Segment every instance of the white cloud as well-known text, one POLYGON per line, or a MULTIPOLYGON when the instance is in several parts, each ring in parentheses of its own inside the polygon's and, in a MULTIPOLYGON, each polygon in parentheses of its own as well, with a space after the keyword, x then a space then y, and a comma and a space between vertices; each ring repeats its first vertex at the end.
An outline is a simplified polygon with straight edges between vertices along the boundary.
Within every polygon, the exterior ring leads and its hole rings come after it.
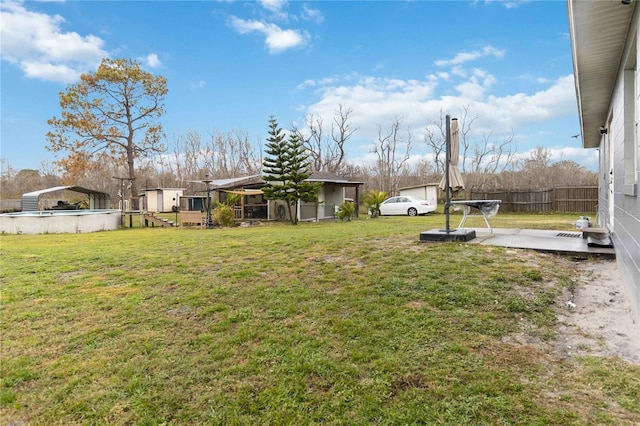
POLYGON ((315 22, 317 23, 321 23, 324 21, 324 17, 321 12, 320 10, 310 8, 307 4, 303 4, 302 9, 302 13, 301 15, 302 19, 315 22))
POLYGON ((228 23, 230 27, 240 34, 247 34, 256 32, 262 34, 265 38, 265 44, 270 53, 274 54, 282 52, 292 48, 303 46, 308 44, 311 37, 308 32, 302 29, 286 29, 274 23, 273 21, 281 23, 287 22, 312 21, 318 23, 323 23, 324 17, 320 10, 312 8, 306 3, 302 3, 299 14, 293 14, 288 11, 289 3, 287 0, 258 0, 257 2, 263 10, 257 13, 261 16, 257 19, 245 19, 235 16, 230 17, 228 23))
POLYGON ((309 80, 306 80, 302 83, 298 84, 296 87, 297 90, 302 90, 308 87, 313 87, 317 85, 316 81, 312 79, 307 79, 309 80))
MULTIPOLYGON (((353 110, 351 117, 352 125, 359 129, 353 143, 365 148, 375 140, 378 126, 388 124, 397 116, 402 117, 404 126, 412 130, 414 147, 417 155, 422 143, 423 133, 426 125, 437 119, 441 113, 457 116, 466 106, 471 117, 477 117, 468 136, 472 140, 479 141, 490 133, 493 140, 498 141, 512 137, 515 145, 525 148, 552 143, 573 143, 569 138, 573 129, 553 129, 560 133, 545 132, 548 123, 560 120, 569 120, 577 114, 573 76, 569 74, 547 84, 545 88, 532 93, 494 94, 493 87, 498 83, 494 75, 482 69, 476 68, 466 72, 466 79, 447 74, 431 74, 420 80, 408 79, 391 79, 349 75, 340 79, 334 76, 326 80, 306 80, 298 89, 310 88, 319 96, 319 100, 303 109, 303 113, 323 118, 325 123, 331 123, 337 106, 342 105, 353 110)), ((565 151, 565 159, 577 158, 582 165, 592 156, 578 148, 574 151, 565 151)))
POLYGON ((274 13, 281 13, 282 10, 287 6, 288 2, 285 0, 259 0, 258 3, 260 3, 262 7, 274 13))
POLYGON ((575 89, 573 75, 567 75, 556 80, 547 89, 536 92, 532 94, 518 93, 501 97, 491 96, 486 101, 487 106, 496 111, 500 111, 500 115, 504 118, 515 124, 529 124, 556 117, 566 115, 568 111, 574 111, 576 102, 575 99, 575 89))
POLYGON ((104 41, 98 37, 93 35, 82 36, 75 32, 65 32, 61 27, 65 22, 64 18, 59 15, 52 16, 27 10, 22 3, 10 1, 0 2, 0 20, 3 24, 0 28, 1 55, 3 60, 20 67, 28 77, 65 83, 69 83, 76 80, 82 73, 95 69, 102 59, 110 55, 103 49, 104 41))
POLYGON ((204 80, 200 80, 197 82, 191 83, 191 89, 194 90, 202 88, 206 86, 206 82, 204 80))
POLYGON ((528 3, 532 1, 530 0, 485 0, 483 1, 487 4, 496 3, 503 5, 506 9, 512 9, 528 3))
POLYGON ((233 16, 230 21, 232 28, 240 34, 246 34, 256 32, 263 34, 265 37, 265 43, 270 53, 279 53, 289 49, 307 44, 309 37, 307 33, 294 30, 285 30, 274 24, 264 22, 255 20, 244 20, 233 16))
POLYGON ((454 58, 450 59, 436 60, 435 65, 440 67, 447 66, 455 66, 463 64, 467 62, 476 60, 480 58, 492 56, 496 58, 502 58, 506 51, 502 49, 498 49, 491 46, 486 46, 479 50, 468 52, 461 52, 457 54, 454 58))
POLYGON ((153 68, 156 68, 162 66, 162 64, 157 54, 151 54, 147 55, 146 60, 147 65, 153 68))
POLYGON ((483 70, 477 68, 472 70, 472 74, 468 81, 459 84, 456 88, 462 98, 473 99, 475 100, 484 98, 485 93, 496 81, 495 77, 483 70))
POLYGON ((429 77, 421 81, 380 78, 349 75, 339 82, 336 77, 324 81, 315 81, 314 84, 321 96, 320 100, 308 108, 308 112, 319 116, 323 116, 326 122, 331 122, 336 106, 341 104, 353 109, 352 117, 356 126, 362 129, 361 135, 373 136, 378 125, 393 119, 397 115, 403 116, 406 123, 411 125, 415 129, 414 124, 420 122, 420 127, 424 125, 424 118, 438 83, 437 78, 429 77))
POLYGON ((281 21, 288 21, 289 16, 286 10, 285 10, 288 5, 288 1, 284 0, 259 0, 258 2, 264 9, 268 11, 270 15, 269 18, 274 19, 281 21))

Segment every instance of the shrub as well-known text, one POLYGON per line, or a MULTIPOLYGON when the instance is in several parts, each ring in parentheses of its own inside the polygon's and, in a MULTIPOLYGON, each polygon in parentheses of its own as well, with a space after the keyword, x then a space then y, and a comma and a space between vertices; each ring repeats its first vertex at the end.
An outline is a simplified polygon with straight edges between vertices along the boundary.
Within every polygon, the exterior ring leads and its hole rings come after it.
POLYGON ((214 225, 218 225, 224 227, 231 227, 235 226, 235 220, 234 209, 232 206, 220 204, 213 210, 213 219, 214 225))
POLYGON ((355 210, 355 206, 353 202, 343 202, 339 207, 338 213, 337 214, 338 218, 342 221, 350 221, 354 214, 355 210))
POLYGON ((379 207, 382 203, 387 197, 387 193, 383 191, 379 191, 371 190, 364 198, 364 202, 368 210, 372 217, 378 217, 380 213, 379 207))

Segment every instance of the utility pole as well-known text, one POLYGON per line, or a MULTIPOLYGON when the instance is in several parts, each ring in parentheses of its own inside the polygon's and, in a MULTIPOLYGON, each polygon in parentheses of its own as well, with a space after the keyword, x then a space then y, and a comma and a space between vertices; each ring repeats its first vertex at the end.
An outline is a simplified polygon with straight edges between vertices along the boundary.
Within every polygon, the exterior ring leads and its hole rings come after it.
POLYGON ((202 182, 207 185, 206 192, 207 196, 206 201, 207 199, 206 206, 206 220, 207 226, 206 224, 207 229, 213 228, 213 225, 211 213, 211 189, 210 185, 213 180, 207 174, 202 182))
POLYGON ((134 178, 123 177, 119 177, 113 176, 113 178, 120 181, 120 189, 118 193, 120 197, 121 222, 121 227, 125 227, 124 226, 125 219, 124 221, 125 213, 125 207, 124 202, 125 198, 125 188, 124 184, 125 180, 130 182, 134 180, 134 178))

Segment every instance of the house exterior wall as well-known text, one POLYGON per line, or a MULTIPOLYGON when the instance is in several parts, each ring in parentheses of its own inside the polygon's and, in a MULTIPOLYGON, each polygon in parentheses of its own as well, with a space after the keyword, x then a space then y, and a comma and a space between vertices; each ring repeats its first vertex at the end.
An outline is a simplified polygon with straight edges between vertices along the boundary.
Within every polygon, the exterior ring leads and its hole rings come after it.
MULTIPOLYGON (((318 202, 309 203, 301 202, 295 212, 299 220, 319 220, 335 218, 335 207, 345 202, 346 188, 355 188, 356 198, 358 198, 358 187, 364 183, 360 182, 355 182, 343 179, 330 173, 320 172, 314 172, 308 181, 313 182, 322 183, 320 191, 318 195, 318 202)), ((287 206, 283 201, 277 200, 265 200, 264 206, 260 206, 263 211, 266 207, 266 216, 268 220, 275 220, 286 221, 290 220, 287 206)), ((227 191, 237 189, 261 189, 265 184, 260 174, 255 176, 242 178, 233 180, 241 183, 231 182, 227 182, 218 188, 227 191), (248 178, 252 178, 251 182, 248 178)))
POLYGON ((319 193, 318 215, 318 219, 335 218, 336 210, 344 201, 345 195, 344 187, 340 185, 328 184, 324 184, 319 193))
MULTIPOLYGON (((616 257, 625 281, 629 298, 634 308, 636 317, 640 317, 640 199, 638 188, 640 181, 640 145, 638 141, 639 104, 640 82, 635 59, 638 55, 637 46, 634 42, 627 50, 617 79, 610 106, 607 122, 603 123, 609 132, 601 138, 600 148, 599 193, 599 225, 609 229, 616 252, 616 257)), ((631 44, 638 32, 638 20, 636 15, 626 41, 631 44)))

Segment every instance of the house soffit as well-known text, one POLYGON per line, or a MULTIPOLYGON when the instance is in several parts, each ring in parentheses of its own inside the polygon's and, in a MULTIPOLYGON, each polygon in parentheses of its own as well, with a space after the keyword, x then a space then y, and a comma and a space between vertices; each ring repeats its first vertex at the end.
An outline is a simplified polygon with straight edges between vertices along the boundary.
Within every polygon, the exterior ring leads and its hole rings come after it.
POLYGON ((583 147, 588 148, 598 147, 600 142, 599 126, 606 126, 607 116, 616 79, 619 71, 631 20, 636 6, 634 1, 628 5, 622 4, 620 0, 601 0, 597 1, 579 0, 568 0, 568 9, 576 91, 580 118, 583 147))

